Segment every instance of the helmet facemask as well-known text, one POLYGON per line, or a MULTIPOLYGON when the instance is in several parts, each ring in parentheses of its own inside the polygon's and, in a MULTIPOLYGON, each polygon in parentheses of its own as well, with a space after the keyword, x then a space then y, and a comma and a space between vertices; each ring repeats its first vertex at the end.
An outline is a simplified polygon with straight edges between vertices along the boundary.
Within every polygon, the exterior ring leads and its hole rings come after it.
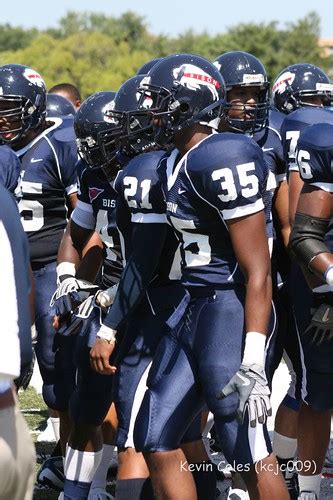
POLYGON ((0 96, 0 135, 1 139, 4 143, 11 144, 15 143, 25 136, 30 129, 34 129, 40 126, 40 125, 44 120, 47 112, 40 113, 36 113, 37 107, 27 98, 23 96, 9 95, 5 96, 0 96), (17 127, 12 128, 8 125, 12 123, 18 123, 17 127), (6 103, 6 109, 1 109, 1 103, 6 103), (10 135, 15 134, 14 137, 5 137, 10 135), (7 106, 12 103, 12 107, 7 106))
MULTIPOLYGON (((252 104, 243 102, 239 99, 235 99, 231 101, 227 101, 225 108, 226 113, 224 117, 230 128, 235 131, 252 135, 262 130, 266 127, 268 119, 269 107, 270 105, 268 91, 269 84, 266 82, 260 86, 259 95, 257 101, 252 104), (234 114, 237 115, 237 111, 241 115, 246 114, 246 117, 242 116, 231 116, 234 114)), ((260 85, 255 84, 253 85, 247 85, 247 87, 256 87, 260 85)), ((237 87, 242 87, 242 85, 238 85, 237 87)), ((235 88, 236 86, 231 87, 235 88)))

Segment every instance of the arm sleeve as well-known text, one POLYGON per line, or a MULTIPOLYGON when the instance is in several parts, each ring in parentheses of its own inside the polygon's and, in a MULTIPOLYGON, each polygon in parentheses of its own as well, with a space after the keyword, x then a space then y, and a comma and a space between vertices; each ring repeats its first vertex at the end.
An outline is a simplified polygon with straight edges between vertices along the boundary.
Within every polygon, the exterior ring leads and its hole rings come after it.
POLYGON ((165 239, 167 230, 167 224, 135 224, 134 222, 132 232, 132 246, 133 250, 130 256, 122 275, 115 300, 107 316, 104 321, 105 325, 116 330, 120 329, 124 322, 133 311, 139 303, 150 282, 153 277, 158 264, 165 239))

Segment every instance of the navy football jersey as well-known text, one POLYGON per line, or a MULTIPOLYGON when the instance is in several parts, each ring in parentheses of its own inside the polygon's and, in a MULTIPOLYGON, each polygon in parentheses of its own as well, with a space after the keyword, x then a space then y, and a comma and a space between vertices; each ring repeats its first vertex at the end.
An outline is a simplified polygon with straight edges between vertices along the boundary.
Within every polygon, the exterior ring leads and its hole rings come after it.
POLYGON ((316 186, 325 191, 333 192, 333 113, 331 113, 331 123, 320 123, 312 125, 306 128, 299 137, 296 155, 297 164, 301 178, 306 183, 316 186))
POLYGON ((67 222, 67 215, 66 196, 76 192, 77 186, 76 163, 78 158, 73 126, 64 126, 60 118, 54 118, 50 127, 45 130, 30 143, 20 150, 16 152, 21 161, 22 174, 22 199, 19 204, 22 223, 28 237, 30 249, 31 262, 38 265, 56 261, 58 248, 67 222))
MULTIPOLYGON (((142 154, 132 159, 117 178, 115 186, 120 198, 119 207, 117 211, 117 225, 124 235, 126 254, 131 253, 130 244, 130 239, 126 237, 122 228, 126 219, 126 210, 129 215, 131 222, 140 224, 161 223, 168 224, 166 213, 166 202, 164 194, 163 185, 165 181, 165 172, 156 168, 160 160, 165 155, 165 151, 153 151, 153 152, 142 154)), ((168 226, 168 235, 163 252, 163 258, 160 262, 154 278, 154 286, 165 284, 171 279, 180 279, 180 266, 175 264, 177 260, 175 253, 178 247, 178 242, 171 227, 168 226)), ((146 243, 154 246, 154 241, 146 243)))
MULTIPOLYGON (((77 167, 79 186, 77 207, 89 213, 93 214, 95 221, 95 227, 87 227, 87 229, 94 229, 99 234, 106 247, 106 257, 103 264, 102 283, 102 288, 107 288, 118 282, 123 268, 123 260, 119 233, 116 224, 116 212, 117 194, 111 183, 107 182, 102 173, 97 170, 93 170, 86 165, 82 160, 79 160, 77 167)), ((71 217, 75 220, 75 209, 71 217)))
POLYGON ((281 137, 278 131, 269 124, 261 131, 253 135, 253 138, 262 149, 265 161, 269 169, 266 188, 265 192, 263 194, 263 200, 265 205, 267 232, 271 247, 274 235, 273 226, 272 203, 275 190, 282 181, 286 179, 284 158, 281 137))
POLYGON ((282 124, 286 116, 285 114, 281 112, 274 108, 269 109, 269 125, 273 128, 280 133, 282 124))
MULTIPOLYGON (((30 326, 31 322, 28 294, 31 286, 29 272, 29 255, 27 238, 23 231, 17 207, 13 197, 0 185, 0 246, 1 262, 0 267, 1 285, 0 298, 1 304, 0 309, 2 324, 2 362, 6 357, 10 369, 9 373, 17 368, 19 373, 20 356, 21 354, 21 366, 30 363, 32 355, 30 326), (16 332, 18 333, 20 344, 20 354, 16 343, 16 332), (11 350, 6 352, 6 347, 11 350)), ((7 368, 3 364, 1 368, 4 374, 7 368)))
MULTIPOLYGON (((296 159, 300 175, 304 183, 313 185, 325 191, 333 193, 333 113, 331 113, 331 123, 320 123, 309 126, 301 133, 298 142, 296 154, 296 159)), ((330 227, 325 237, 325 241, 329 248, 333 250, 333 226, 331 217, 330 227)))
POLYGON ((310 125, 317 123, 331 123, 332 117, 331 112, 324 108, 307 106, 296 110, 290 114, 284 119, 281 129, 281 134, 287 170, 287 175, 289 171, 298 171, 298 167, 296 161, 296 153, 297 143, 301 132, 310 125))
POLYGON ((5 145, 0 145, 0 184, 14 194, 19 194, 20 184, 20 178, 21 164, 19 160, 13 150, 9 147, 5 145))
MULTIPOLYGON (((262 195, 266 188, 268 170, 261 148, 249 137, 232 133, 211 134, 189 151, 176 165, 173 176, 169 180, 169 186, 167 208, 170 221, 179 236, 181 243, 182 269, 182 281, 187 286, 220 288, 235 283, 244 284, 244 277, 238 266, 225 221, 255 213, 264 209, 262 195)), ((167 169, 171 169, 171 164, 176 161, 177 151, 174 151, 166 161, 167 169)))

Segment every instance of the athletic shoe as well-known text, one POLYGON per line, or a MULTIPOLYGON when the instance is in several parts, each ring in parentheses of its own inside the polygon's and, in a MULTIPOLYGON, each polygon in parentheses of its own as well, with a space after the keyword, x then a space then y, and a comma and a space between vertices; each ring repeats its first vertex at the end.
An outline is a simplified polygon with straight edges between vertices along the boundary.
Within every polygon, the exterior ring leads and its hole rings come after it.
POLYGON ((64 478, 63 461, 63 457, 50 457, 43 463, 40 469, 37 474, 37 483, 42 486, 47 486, 58 491, 62 491, 64 486, 64 478))

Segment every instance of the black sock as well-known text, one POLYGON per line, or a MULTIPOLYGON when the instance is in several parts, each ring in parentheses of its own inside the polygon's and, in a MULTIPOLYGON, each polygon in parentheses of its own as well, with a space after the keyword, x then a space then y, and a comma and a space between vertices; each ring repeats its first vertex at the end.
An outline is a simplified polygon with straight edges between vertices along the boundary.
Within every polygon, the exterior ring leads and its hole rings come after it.
POLYGON ((198 500, 214 500, 216 496, 216 471, 215 466, 212 462, 208 461, 204 461, 196 464, 191 464, 196 468, 192 472, 194 479, 196 487, 198 500))
POLYGON ((154 496, 150 478, 138 478, 134 479, 117 480, 116 485, 116 496, 117 500, 154 500, 154 496))
POLYGON ((278 465, 279 463, 280 470, 284 478, 291 500, 296 500, 298 497, 299 491, 297 475, 293 465, 293 457, 284 459, 277 457, 278 465))
POLYGON ((62 456, 62 451, 60 441, 59 439, 56 444, 51 453, 51 457, 60 456, 62 456))

